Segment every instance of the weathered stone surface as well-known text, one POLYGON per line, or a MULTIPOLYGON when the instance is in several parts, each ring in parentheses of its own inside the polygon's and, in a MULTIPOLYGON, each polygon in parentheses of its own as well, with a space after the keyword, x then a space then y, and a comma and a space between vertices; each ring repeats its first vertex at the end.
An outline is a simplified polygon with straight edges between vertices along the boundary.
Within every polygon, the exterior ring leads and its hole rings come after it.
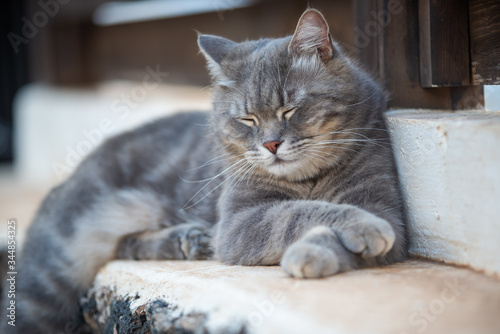
POLYGON ((209 261, 191 261, 140 262, 114 261, 101 270, 88 297, 83 303, 87 319, 98 332, 111 333, 296 333, 344 333, 397 334, 420 333, 498 333, 500 326, 500 280, 466 269, 422 261, 410 261, 386 267, 347 272, 330 278, 314 280, 299 280, 288 277, 279 267, 252 267, 228 266, 209 261), (129 331, 119 331, 126 328, 125 322, 129 331))
MULTIPOLYGON (((207 314, 194 312, 186 313, 174 306, 170 305, 161 299, 147 302, 145 304, 138 306, 134 302, 141 298, 137 295, 132 297, 131 295, 123 296, 117 290, 113 290, 105 287, 99 288, 93 287, 81 301, 82 310, 85 319, 87 323, 95 333, 114 334, 171 334, 175 333, 188 334, 197 334, 212 333, 207 327, 207 314)), ((235 331, 233 327, 225 329, 219 328, 217 333, 226 333, 243 334, 244 330, 240 329, 235 331)))
POLYGON ((145 305, 138 307, 132 312, 130 306, 131 302, 139 297, 128 297, 116 296, 112 290, 108 289, 101 289, 98 291, 94 290, 90 290, 87 295, 81 302, 85 320, 95 333, 99 333, 112 334, 116 333, 123 334, 127 333, 140 334, 151 334, 150 322, 146 315, 145 305))

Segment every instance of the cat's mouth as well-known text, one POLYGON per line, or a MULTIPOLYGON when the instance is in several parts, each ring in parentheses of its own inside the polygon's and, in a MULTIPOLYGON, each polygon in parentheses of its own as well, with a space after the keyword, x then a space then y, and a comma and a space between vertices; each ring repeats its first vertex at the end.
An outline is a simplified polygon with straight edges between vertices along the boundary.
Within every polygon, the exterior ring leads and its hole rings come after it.
POLYGON ((301 176, 302 165, 299 159, 287 159, 280 157, 274 156, 274 158, 266 163, 265 169, 271 174, 281 177, 284 177, 291 180, 301 176))
POLYGON ((284 175, 291 173, 300 165, 299 160, 300 159, 296 159, 290 158, 288 159, 276 156, 274 156, 274 158, 266 164, 266 169, 270 172, 274 174, 283 176, 284 175))
POLYGON ((274 159, 271 161, 270 161, 269 165, 283 165, 295 162, 298 159, 285 159, 282 157, 274 156, 274 159))

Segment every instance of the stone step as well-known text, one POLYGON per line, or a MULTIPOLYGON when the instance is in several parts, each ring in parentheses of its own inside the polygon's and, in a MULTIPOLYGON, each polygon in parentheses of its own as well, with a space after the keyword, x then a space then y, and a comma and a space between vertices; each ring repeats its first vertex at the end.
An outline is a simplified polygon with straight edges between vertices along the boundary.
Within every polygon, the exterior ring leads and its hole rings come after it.
POLYGON ((324 279, 304 280, 290 278, 278 267, 258 267, 228 266, 208 261, 157 261, 114 261, 101 270, 92 289, 82 303, 87 322, 98 332, 115 333, 245 333, 274 334, 335 333, 406 334, 412 333, 497 334, 500 330, 500 281, 472 270, 424 261, 413 260, 389 266, 348 272, 324 279))

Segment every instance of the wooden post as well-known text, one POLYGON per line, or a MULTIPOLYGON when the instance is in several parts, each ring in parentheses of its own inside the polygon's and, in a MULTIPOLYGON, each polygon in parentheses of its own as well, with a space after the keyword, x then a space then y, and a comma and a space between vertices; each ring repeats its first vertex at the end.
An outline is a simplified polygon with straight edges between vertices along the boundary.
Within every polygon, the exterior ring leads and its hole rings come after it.
POLYGON ((419 0, 419 31, 420 53, 420 82, 422 87, 464 86, 468 86, 470 82, 469 40, 468 31, 468 5, 467 0, 419 0))
MULTIPOLYGON (((353 0, 355 31, 355 40, 364 41, 362 45, 358 43, 360 59, 375 78, 383 83, 390 95, 389 108, 416 108, 453 110, 468 109, 484 109, 484 96, 482 86, 478 86, 446 87, 427 88, 421 86, 420 73, 421 63, 419 15, 419 3, 415 0, 378 0, 374 1, 358 0, 353 0), (371 33, 371 27, 377 25, 381 28, 375 33, 371 33)), ((445 66, 435 61, 437 71, 448 73, 445 66)), ((451 13, 442 13, 442 21, 451 19, 451 13)), ((453 43, 462 36, 449 34, 453 43)), ((442 56, 436 49, 435 59, 442 56)), ((459 80, 460 84, 465 84, 467 80, 459 80)), ((460 73, 468 72, 462 69, 460 73)), ((469 53, 465 49, 464 53, 469 53)), ((463 64, 463 59, 459 62, 463 64)))

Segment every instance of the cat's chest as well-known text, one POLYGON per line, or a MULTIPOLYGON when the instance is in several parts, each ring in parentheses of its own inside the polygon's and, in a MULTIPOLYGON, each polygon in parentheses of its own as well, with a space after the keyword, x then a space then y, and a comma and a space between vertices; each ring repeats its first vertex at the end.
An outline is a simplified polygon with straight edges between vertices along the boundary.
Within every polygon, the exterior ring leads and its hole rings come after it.
POLYGON ((306 197, 303 199, 314 200, 323 200, 332 201, 335 197, 338 192, 338 187, 335 181, 330 180, 326 180, 322 179, 315 182, 311 184, 308 188, 304 190, 303 195, 306 197))
POLYGON ((288 196, 294 199, 301 200, 326 200, 330 201, 333 197, 335 193, 336 187, 322 182, 311 182, 296 184, 286 190, 288 196))

